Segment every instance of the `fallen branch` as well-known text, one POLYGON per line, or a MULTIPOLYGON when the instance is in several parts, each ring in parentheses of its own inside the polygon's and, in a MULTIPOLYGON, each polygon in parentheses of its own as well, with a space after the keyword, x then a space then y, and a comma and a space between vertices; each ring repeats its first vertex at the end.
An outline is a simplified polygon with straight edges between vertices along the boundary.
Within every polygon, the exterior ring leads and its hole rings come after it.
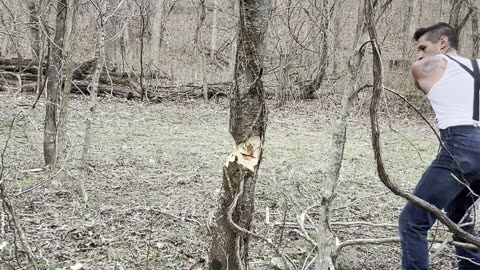
MULTIPOLYGON (((392 237, 390 238, 368 239, 362 239, 346 240, 335 246, 333 253, 334 258, 337 258, 339 254, 342 249, 348 246, 359 245, 379 245, 393 243, 400 243, 400 237, 392 237)), ((431 243, 443 243, 445 242, 454 246, 459 247, 471 249, 480 250, 480 248, 474 245, 469 244, 461 242, 453 241, 448 241, 428 238, 427 241, 431 243)))

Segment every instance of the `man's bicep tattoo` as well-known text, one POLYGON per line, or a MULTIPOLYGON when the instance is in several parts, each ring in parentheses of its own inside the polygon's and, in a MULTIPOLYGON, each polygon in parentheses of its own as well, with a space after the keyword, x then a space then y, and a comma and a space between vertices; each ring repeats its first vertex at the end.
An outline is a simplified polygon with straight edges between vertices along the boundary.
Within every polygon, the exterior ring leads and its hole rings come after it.
POLYGON ((423 64, 423 69, 422 67, 423 72, 427 73, 431 73, 432 72, 436 69, 440 62, 440 60, 438 59, 427 59, 423 64))

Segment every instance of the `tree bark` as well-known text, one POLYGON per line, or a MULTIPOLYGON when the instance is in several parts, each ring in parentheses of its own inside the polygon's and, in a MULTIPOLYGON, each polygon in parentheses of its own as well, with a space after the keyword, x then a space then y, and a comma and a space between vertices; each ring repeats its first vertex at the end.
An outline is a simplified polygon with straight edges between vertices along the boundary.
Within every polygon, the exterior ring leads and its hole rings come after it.
POLYGON ((198 19, 194 37, 194 49, 195 55, 199 55, 201 62, 201 71, 203 91, 204 100, 208 103, 208 88, 206 78, 206 63, 207 63, 205 54, 203 53, 201 49, 203 46, 203 28, 206 16, 206 11, 205 0, 200 0, 199 4, 199 8, 198 19))
POLYGON ((270 0, 240 0, 240 29, 235 70, 235 81, 230 94, 230 131, 235 143, 235 151, 228 159, 223 168, 223 193, 213 229, 213 240, 210 252, 209 270, 227 270, 247 269, 248 259, 248 245, 251 237, 250 232, 254 209, 255 188, 259 166, 262 158, 266 126, 266 113, 265 94, 262 81, 263 62, 265 53, 265 42, 270 4, 270 0))
POLYGON ((61 80, 63 60, 63 47, 65 31, 65 25, 67 13, 67 0, 58 0, 57 5, 57 10, 55 34, 53 43, 50 47, 52 51, 49 55, 52 57, 50 65, 47 72, 48 75, 46 112, 44 134, 44 157, 46 166, 52 166, 56 163, 57 146, 57 142, 56 138, 57 134, 57 117, 58 99, 59 87, 61 87, 61 80))
POLYGON ((413 0, 407 0, 404 5, 407 7, 404 10, 403 23, 402 28, 403 40, 406 42, 403 42, 402 55, 402 60, 408 60, 409 56, 406 55, 408 51, 408 47, 410 46, 410 43, 405 41, 413 40, 412 39, 413 35, 414 23, 414 17, 416 6, 417 1, 413 0))
POLYGON ((212 2, 213 6, 212 23, 211 43, 211 51, 210 56, 213 61, 215 60, 215 55, 217 48, 217 42, 216 44, 217 38, 218 27, 217 22, 217 11, 218 9, 217 4, 217 0, 213 0, 212 2))
POLYGON ((457 33, 460 37, 460 34, 468 19, 474 10, 472 7, 467 8, 466 15, 462 17, 462 9, 465 5, 467 1, 465 0, 451 0, 451 10, 450 14, 449 23, 457 33))
POLYGON ((63 51, 64 51, 64 59, 65 63, 63 87, 61 88, 60 99, 60 106, 57 133, 57 140, 58 144, 57 149, 57 159, 61 159, 66 157, 67 147, 67 132, 68 112, 69 100, 70 96, 73 72, 73 55, 72 45, 74 37, 74 33, 76 4, 76 0, 67 0, 68 4, 67 11, 63 51))
POLYGON ((153 19, 152 40, 150 52, 151 60, 152 70, 159 68, 160 64, 160 56, 161 40, 163 37, 163 28, 164 30, 163 22, 164 0, 157 0, 155 6, 155 14, 153 19))
POLYGON ((342 17, 342 12, 343 8, 342 7, 344 3, 343 0, 342 2, 336 3, 335 2, 334 19, 334 23, 333 30, 334 34, 333 39, 333 73, 336 74, 339 72, 339 67, 341 60, 341 56, 343 55, 343 51, 341 47, 342 43, 340 37, 342 17))
POLYGON ((144 62, 145 44, 144 46, 145 41, 146 31, 147 31, 146 26, 146 15, 147 17, 145 3, 140 4, 136 3, 139 7, 141 20, 141 26, 140 33, 141 31, 140 42, 140 55, 139 59, 140 69, 140 86, 142 90, 142 100, 145 101, 148 99, 148 94, 143 82, 144 82, 144 62))
POLYGON ((31 40, 32 58, 36 59, 40 59, 40 33, 39 29, 40 27, 38 17, 38 7, 36 4, 36 0, 29 0, 27 5, 29 12, 30 32, 31 36, 31 40))
POLYGON ((474 10, 471 16, 471 21, 472 27, 471 25, 472 33, 472 58, 477 59, 479 56, 480 35, 479 31, 478 18, 478 10, 474 10))

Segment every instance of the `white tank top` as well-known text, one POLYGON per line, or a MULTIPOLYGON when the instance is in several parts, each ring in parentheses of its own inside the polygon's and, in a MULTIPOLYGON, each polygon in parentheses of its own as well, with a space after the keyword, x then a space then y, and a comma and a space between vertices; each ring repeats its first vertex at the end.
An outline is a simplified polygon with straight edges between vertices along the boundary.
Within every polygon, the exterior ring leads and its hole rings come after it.
MULTIPOLYGON (((427 96, 435 113, 439 128, 444 129, 452 126, 463 125, 473 125, 474 122, 472 118, 473 114, 474 86, 474 78, 458 64, 444 55, 438 55, 447 61, 447 67, 442 77, 430 90, 427 96)), ((457 56, 450 56, 452 57, 473 70, 470 59, 457 56)))

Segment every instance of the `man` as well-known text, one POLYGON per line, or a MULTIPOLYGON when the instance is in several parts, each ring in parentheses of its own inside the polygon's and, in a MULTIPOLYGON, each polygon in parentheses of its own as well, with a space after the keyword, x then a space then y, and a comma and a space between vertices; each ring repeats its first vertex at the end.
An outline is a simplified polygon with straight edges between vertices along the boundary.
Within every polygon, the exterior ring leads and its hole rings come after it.
MULTIPOLYGON (((452 221, 462 224, 462 228, 474 235, 474 230, 470 216, 466 214, 477 198, 476 194, 480 194, 480 146, 479 109, 480 74, 477 60, 472 61, 457 54, 458 41, 458 35, 447 23, 439 23, 429 27, 418 29, 414 35, 418 49, 418 59, 412 67, 412 73, 417 87, 425 93, 430 101, 436 116, 441 135, 442 147, 436 158, 422 176, 413 193, 417 196, 444 210, 452 221)), ((408 201, 400 215, 399 222, 399 228, 402 250, 402 266, 404 270, 422 270, 429 269, 428 262, 428 253, 427 232, 433 225, 436 219, 431 214, 408 201)), ((456 247, 456 253, 458 257, 458 269, 465 270, 480 269, 480 252, 475 250, 456 247)), ((457 242, 461 239, 454 237, 457 242)))

